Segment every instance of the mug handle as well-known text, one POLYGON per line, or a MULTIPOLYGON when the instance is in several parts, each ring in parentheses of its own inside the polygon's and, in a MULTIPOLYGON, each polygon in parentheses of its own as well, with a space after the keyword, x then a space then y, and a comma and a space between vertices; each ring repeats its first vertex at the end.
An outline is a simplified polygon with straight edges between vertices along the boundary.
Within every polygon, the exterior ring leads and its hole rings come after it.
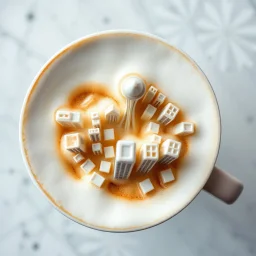
POLYGON ((226 203, 228 204, 232 204, 233 203, 237 200, 241 193, 243 189, 243 185, 238 179, 223 171, 217 167, 215 166, 210 176, 203 189, 214 196, 226 203))

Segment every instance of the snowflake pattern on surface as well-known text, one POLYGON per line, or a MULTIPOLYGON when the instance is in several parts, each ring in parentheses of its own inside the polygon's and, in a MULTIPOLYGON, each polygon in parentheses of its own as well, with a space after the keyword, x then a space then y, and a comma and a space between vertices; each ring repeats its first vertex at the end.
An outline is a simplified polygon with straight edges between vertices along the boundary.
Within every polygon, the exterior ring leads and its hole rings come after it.
POLYGON ((160 5, 160 4, 156 6, 154 13, 161 22, 161 26, 156 26, 155 33, 161 36, 169 41, 173 45, 183 48, 183 47, 187 40, 191 40, 192 37, 194 37, 195 23, 196 16, 198 4, 199 4, 199 0, 195 0, 189 1, 179 0, 181 1, 172 1, 171 3, 164 1, 164 3, 160 5))
POLYGON ((225 71, 231 67, 231 66, 239 70, 245 67, 252 67, 254 63, 253 62, 252 53, 256 51, 256 46, 254 41, 256 36, 256 25, 255 14, 253 9, 245 7, 241 9, 236 6, 237 1, 219 1, 216 6, 209 2, 204 4, 204 15, 198 20, 197 25, 199 29, 197 38, 202 45, 208 57, 214 59, 214 60, 221 71, 225 71))

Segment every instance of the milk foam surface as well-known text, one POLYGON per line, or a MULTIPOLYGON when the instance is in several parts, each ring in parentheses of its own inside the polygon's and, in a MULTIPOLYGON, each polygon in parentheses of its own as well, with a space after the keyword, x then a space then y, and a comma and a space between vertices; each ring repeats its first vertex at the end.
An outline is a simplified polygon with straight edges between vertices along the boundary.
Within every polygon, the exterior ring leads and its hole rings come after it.
POLYGON ((31 168, 31 172, 35 175, 37 180, 48 193, 55 203, 64 209, 78 221, 89 226, 109 230, 126 230, 143 228, 162 221, 175 214, 191 201, 203 186, 210 174, 218 151, 220 130, 218 110, 216 100, 207 80, 196 65, 180 52, 155 38, 147 36, 113 32, 108 35, 96 36, 94 38, 85 40, 58 57, 43 75, 32 92, 25 110, 26 121, 23 128, 25 141, 24 145, 31 168), (98 189, 90 183, 91 175, 86 176, 83 180, 72 179, 63 169, 62 164, 58 157, 55 146, 56 126, 53 116, 54 111, 65 102, 68 94, 79 84, 93 81, 105 84, 116 98, 122 100, 119 88, 119 82, 121 78, 130 73, 137 73, 147 80, 157 84, 163 93, 181 108, 192 121, 196 123, 198 128, 195 135, 190 139, 190 148, 179 171, 179 179, 174 185, 151 198, 140 201, 130 201, 118 199, 107 194, 104 190, 98 189))

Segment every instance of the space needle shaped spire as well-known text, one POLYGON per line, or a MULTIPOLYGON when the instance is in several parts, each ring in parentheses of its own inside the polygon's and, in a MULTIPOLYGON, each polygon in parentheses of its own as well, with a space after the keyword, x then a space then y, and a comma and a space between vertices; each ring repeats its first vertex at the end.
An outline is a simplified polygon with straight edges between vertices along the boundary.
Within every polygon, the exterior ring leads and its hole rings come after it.
POLYGON ((134 76, 129 76, 122 81, 121 86, 121 91, 123 95, 126 99, 126 108, 124 116, 121 122, 121 124, 124 128, 127 131, 136 129, 135 128, 135 108, 137 101, 141 98, 142 98, 145 93, 146 87, 144 82, 140 77, 134 76))

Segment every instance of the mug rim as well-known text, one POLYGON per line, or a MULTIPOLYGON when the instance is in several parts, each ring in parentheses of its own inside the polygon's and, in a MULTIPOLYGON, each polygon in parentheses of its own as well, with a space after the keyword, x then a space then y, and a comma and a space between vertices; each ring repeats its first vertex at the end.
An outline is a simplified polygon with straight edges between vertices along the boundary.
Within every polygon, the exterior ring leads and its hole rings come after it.
POLYGON ((206 75, 200 67, 195 61, 195 60, 182 50, 172 45, 164 39, 160 37, 147 32, 144 32, 133 30, 116 29, 118 30, 107 30, 94 33, 88 35, 74 40, 70 43, 63 47, 50 57, 37 73, 31 83, 26 93, 22 106, 20 114, 19 127, 19 141, 22 158, 31 179, 34 184, 54 207, 56 209, 63 215, 73 221, 88 228, 100 231, 114 233, 125 233, 139 231, 148 229, 154 227, 163 223, 175 216, 183 210, 194 200, 204 187, 210 176, 216 163, 220 148, 221 140, 221 118, 219 104, 216 95, 210 82, 206 75), (66 51, 77 48, 89 39, 106 35, 117 35, 120 34, 125 34, 141 36, 147 37, 153 39, 166 45, 176 50, 186 58, 188 59, 190 63, 195 65, 198 69, 199 73, 204 77, 212 93, 216 103, 215 105, 218 116, 218 145, 213 163, 212 169, 206 179, 202 181, 202 185, 196 189, 196 193, 192 194, 186 204, 182 206, 179 210, 160 220, 152 224, 152 223, 142 226, 126 229, 114 229, 94 226, 80 220, 74 216, 70 213, 65 212, 65 210, 57 206, 56 203, 47 196, 46 191, 43 190, 37 181, 34 175, 31 167, 29 163, 29 158, 26 152, 24 143, 23 138, 23 134, 25 119, 26 108, 29 101, 30 96, 33 92, 37 85, 37 84, 44 74, 55 61, 59 59, 66 51))

